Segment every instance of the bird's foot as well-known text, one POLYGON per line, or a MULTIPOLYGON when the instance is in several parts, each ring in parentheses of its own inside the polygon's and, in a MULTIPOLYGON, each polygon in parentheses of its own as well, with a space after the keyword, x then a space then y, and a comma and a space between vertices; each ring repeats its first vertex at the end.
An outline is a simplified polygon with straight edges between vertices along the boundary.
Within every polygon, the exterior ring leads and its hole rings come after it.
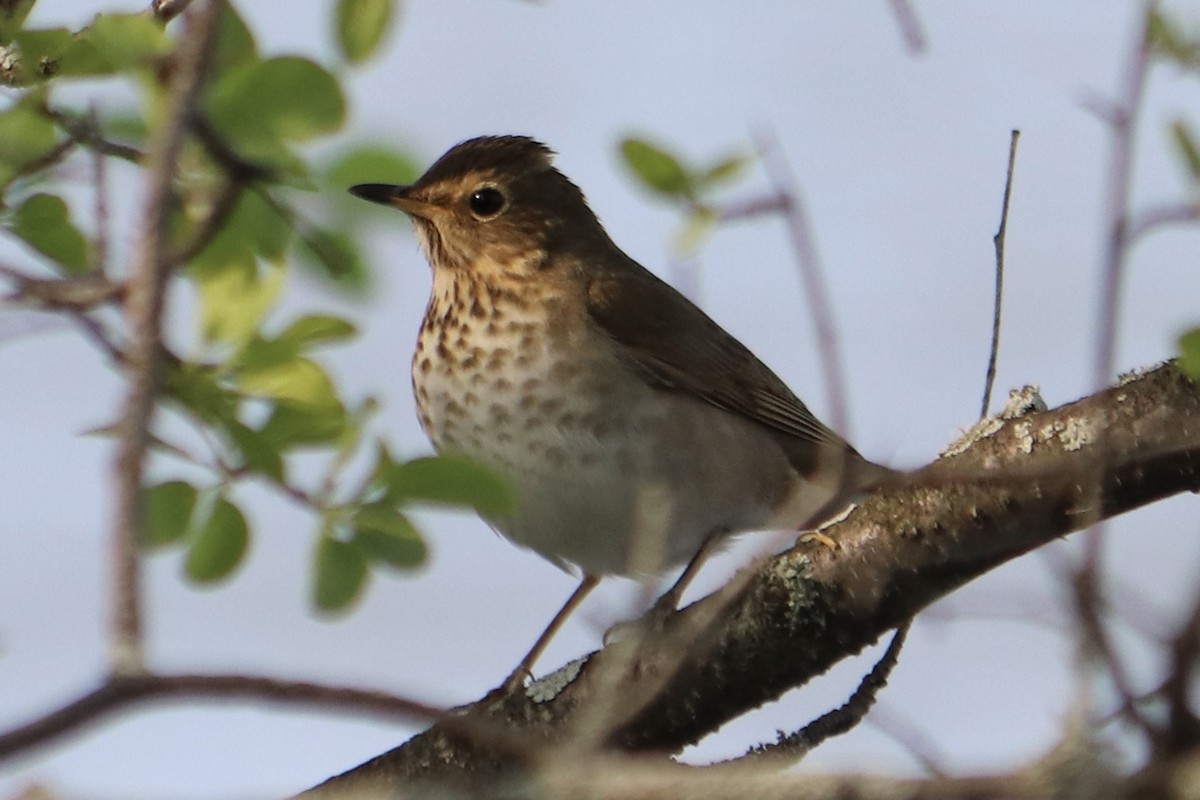
POLYGON ((679 598, 674 586, 673 588, 657 598, 650 608, 639 617, 618 622, 607 629, 602 640, 605 647, 621 642, 638 638, 662 630, 667 620, 677 609, 679 598))

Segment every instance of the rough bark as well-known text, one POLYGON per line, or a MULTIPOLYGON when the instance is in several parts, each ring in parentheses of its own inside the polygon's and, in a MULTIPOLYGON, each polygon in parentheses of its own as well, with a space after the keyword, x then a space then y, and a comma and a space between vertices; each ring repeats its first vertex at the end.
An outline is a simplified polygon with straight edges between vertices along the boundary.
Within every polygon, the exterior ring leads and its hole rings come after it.
POLYGON ((1128 377, 1110 389, 1059 408, 992 420, 933 464, 863 502, 846 520, 824 531, 838 547, 807 541, 768 561, 748 569, 723 590, 663 619, 652 620, 618 641, 506 698, 487 698, 448 717, 403 744, 322 785, 304 796, 323 797, 366 788, 369 796, 391 796, 420 785, 471 787, 517 785, 551 754, 605 751, 664 757, 701 738, 729 720, 802 685, 963 584, 1005 562, 1064 535, 1170 495, 1200 488, 1200 391, 1171 365, 1128 377))

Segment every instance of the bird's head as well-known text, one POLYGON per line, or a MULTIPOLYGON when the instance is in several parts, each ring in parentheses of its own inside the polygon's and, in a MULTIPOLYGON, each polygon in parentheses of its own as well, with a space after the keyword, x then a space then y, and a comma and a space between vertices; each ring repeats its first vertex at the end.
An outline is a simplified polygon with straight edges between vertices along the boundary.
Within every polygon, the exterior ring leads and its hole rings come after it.
POLYGON ((467 140, 450 149, 412 185, 358 184, 349 190, 359 198, 400 208, 411 217, 433 270, 467 270, 484 274, 495 269, 506 274, 538 272, 577 261, 568 257, 598 239, 608 240, 580 190, 551 164, 553 153, 546 145, 526 136, 488 136, 467 140))

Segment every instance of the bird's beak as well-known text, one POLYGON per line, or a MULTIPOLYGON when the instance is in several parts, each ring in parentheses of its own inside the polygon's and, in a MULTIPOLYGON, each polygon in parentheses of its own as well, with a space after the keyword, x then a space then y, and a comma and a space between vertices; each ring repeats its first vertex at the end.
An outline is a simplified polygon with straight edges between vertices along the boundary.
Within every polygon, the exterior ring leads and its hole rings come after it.
POLYGON ((412 215, 429 221, 446 212, 442 207, 413 197, 413 186, 382 184, 358 184, 348 189, 351 194, 374 203, 392 206, 412 215))

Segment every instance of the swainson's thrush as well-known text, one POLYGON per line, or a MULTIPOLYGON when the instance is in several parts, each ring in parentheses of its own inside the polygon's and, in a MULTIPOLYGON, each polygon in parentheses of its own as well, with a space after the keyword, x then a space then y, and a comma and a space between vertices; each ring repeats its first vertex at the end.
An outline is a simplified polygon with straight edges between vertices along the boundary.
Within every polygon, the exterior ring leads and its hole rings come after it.
POLYGON ((629 257, 610 239, 577 187, 552 165, 552 150, 529 137, 499 136, 470 139, 452 148, 410 187, 368 183, 350 189, 358 197, 399 208, 410 216, 433 271, 432 291, 412 361, 412 378, 421 424, 439 452, 465 454, 510 478, 518 496, 514 515, 487 520, 504 536, 561 566, 572 564, 582 569, 584 581, 514 676, 530 666, 555 629, 601 575, 653 575, 697 557, 708 543, 733 533, 757 529, 805 529, 839 511, 893 472, 868 461, 813 415, 772 371, 696 306, 629 257))

